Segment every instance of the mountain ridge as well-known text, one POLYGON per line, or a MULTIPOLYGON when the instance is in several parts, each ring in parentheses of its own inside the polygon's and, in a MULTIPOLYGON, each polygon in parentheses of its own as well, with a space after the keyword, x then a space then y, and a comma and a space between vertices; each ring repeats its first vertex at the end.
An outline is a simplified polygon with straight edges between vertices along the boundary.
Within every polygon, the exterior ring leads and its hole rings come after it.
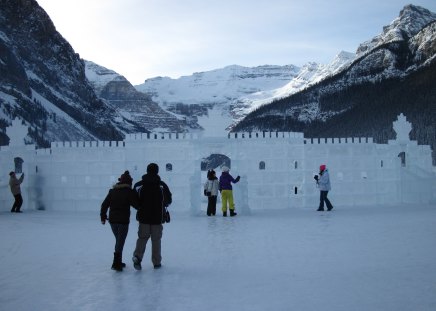
MULTIPOLYGON (((81 58, 58 32, 48 16, 35 0, 2 1, 3 5, 0 14, 0 97, 0 144, 8 144, 5 128, 17 116, 30 128, 26 142, 34 142, 40 147, 48 146, 52 140, 121 140, 126 133, 157 131, 162 132, 196 132, 205 136, 227 135, 228 131, 267 130, 298 130, 317 137, 328 128, 336 128, 332 135, 340 132, 341 126, 335 123, 345 115, 353 115, 354 108, 362 108, 363 103, 349 90, 354 90, 364 98, 371 98, 365 92, 377 91, 384 100, 381 106, 394 107, 393 101, 380 91, 380 82, 399 93, 398 85, 405 80, 418 86, 416 79, 434 78, 427 68, 433 68, 436 48, 436 14, 418 6, 408 5, 401 10, 399 17, 383 28, 382 33, 358 46, 356 53, 341 52, 327 65, 308 62, 303 67, 267 65, 248 67, 232 65, 206 72, 199 72, 176 79, 158 77, 146 80, 143 84, 134 86, 121 75, 111 70, 81 58)), ((379 139, 385 139, 391 134, 384 123, 378 127, 380 133, 389 133, 379 139)), ((425 109, 426 101, 420 98, 427 119, 433 120, 433 114, 425 109)), ((429 123, 414 115, 412 110, 411 119, 423 125, 429 123)), ((429 137, 418 141, 431 144, 434 150, 435 145, 429 137)), ((422 90, 430 99, 434 95, 422 90)), ((419 86, 412 91, 418 95, 419 86)), ((429 126, 430 137, 434 128, 429 126)), ((341 133, 348 136, 349 129, 341 133)), ((387 115, 391 118, 392 108, 387 115)), ((426 87, 434 87, 426 82, 426 87)), ((396 96, 389 91, 391 98, 396 96)))
MULTIPOLYGON (((282 99, 260 108, 250 114, 235 127, 234 131, 260 131, 264 130, 301 131, 312 137, 325 137, 331 135, 338 137, 349 137, 357 135, 374 137, 376 142, 385 143, 394 136, 391 127, 392 122, 401 111, 412 121, 414 128, 410 136, 421 144, 430 144, 434 152, 436 145, 435 125, 436 121, 436 79, 430 70, 436 70, 436 14, 428 14, 427 10, 423 9, 425 16, 433 20, 419 19, 424 27, 417 31, 410 32, 411 37, 403 35, 402 39, 382 40, 369 51, 358 56, 346 69, 335 75, 327 78, 301 92, 282 99), (368 123, 362 116, 373 121, 368 123), (362 127, 363 123, 367 125, 366 129, 362 127)), ((409 11, 418 12, 421 8, 413 6, 407 6, 400 16, 404 16, 409 11)), ((435 152, 432 159, 436 163, 435 152)), ((392 24, 398 23, 397 18, 392 24)), ((390 27, 388 33, 393 32, 390 27)))

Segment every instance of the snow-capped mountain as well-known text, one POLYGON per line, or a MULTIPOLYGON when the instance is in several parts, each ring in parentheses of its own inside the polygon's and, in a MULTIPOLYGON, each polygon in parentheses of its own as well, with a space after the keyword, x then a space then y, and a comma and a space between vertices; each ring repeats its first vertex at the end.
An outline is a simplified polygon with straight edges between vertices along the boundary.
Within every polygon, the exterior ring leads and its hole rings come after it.
POLYGON ((275 100, 289 96, 323 80, 328 77, 336 74, 349 65, 355 58, 355 54, 343 51, 341 51, 330 64, 325 65, 312 62, 305 65, 300 69, 298 75, 294 77, 291 81, 282 87, 276 89, 256 92, 239 98, 238 103, 233 109, 234 115, 236 116, 235 120, 238 121, 242 119, 251 112, 258 108, 275 100))
POLYGON ((173 79, 166 77, 159 77, 146 80, 143 84, 135 86, 137 90, 150 95, 162 108, 181 115, 194 113, 198 119, 198 123, 202 126, 204 135, 209 136, 225 134, 233 124, 242 119, 250 112, 262 105, 278 98, 290 95, 339 71, 354 60, 354 54, 342 52, 328 65, 309 63, 300 68, 294 65, 280 66, 267 65, 255 67, 245 67, 234 65, 206 72, 195 73, 190 76, 184 76, 178 79, 173 79))
POLYGON ((362 56, 363 54, 367 53, 381 45, 391 42, 408 40, 410 38, 414 36, 419 32, 427 25, 435 20, 436 14, 424 8, 412 5, 406 5, 400 12, 399 16, 387 26, 383 27, 383 32, 370 40, 363 43, 359 46, 356 53, 358 57, 362 56))
POLYGON ((400 16, 388 26, 384 27, 383 33, 359 47, 354 60, 338 72, 299 92, 261 107, 249 114, 235 127, 234 131, 272 130, 289 131, 301 131, 312 137, 348 137, 369 136, 380 142, 385 142, 394 135, 390 124, 400 112, 404 113, 414 126, 411 136, 423 144, 429 144, 436 148, 436 70, 436 14, 416 6, 408 5, 401 11, 400 16))
POLYGON ((227 127, 235 121, 235 110, 243 96, 261 91, 274 89, 284 85, 298 75, 299 68, 292 66, 261 66, 252 68, 233 65, 220 69, 196 73, 190 76, 184 76, 178 79, 173 79, 166 77, 159 77, 147 80, 143 84, 135 86, 137 90, 150 95, 161 107, 177 115, 195 118, 197 123, 202 127, 202 134, 206 136, 225 135, 227 131, 227 127))

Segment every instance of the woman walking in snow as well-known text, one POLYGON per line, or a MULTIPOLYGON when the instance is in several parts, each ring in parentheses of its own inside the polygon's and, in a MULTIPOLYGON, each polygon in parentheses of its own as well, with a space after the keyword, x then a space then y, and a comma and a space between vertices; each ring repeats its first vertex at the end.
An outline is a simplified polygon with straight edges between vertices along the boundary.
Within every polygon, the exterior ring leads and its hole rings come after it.
POLYGON ((327 197, 328 193, 331 189, 331 187, 328 170, 325 165, 321 165, 319 175, 315 175, 315 179, 320 190, 320 202, 319 207, 317 211, 324 211, 324 202, 325 202, 327 206, 327 210, 329 211, 333 209, 333 207, 331 203, 327 197))
POLYGON ((120 181, 112 187, 101 205, 101 210, 100 214, 101 218, 101 222, 104 226, 108 218, 113 233, 115 237, 115 247, 113 263, 111 268, 117 271, 121 271, 125 265, 122 261, 122 255, 123 249, 128 232, 130 219, 130 206, 133 206, 136 210, 140 205, 138 195, 132 188, 132 178, 129 173, 129 171, 125 171, 118 180, 120 181), (107 216, 107 211, 109 208, 109 219, 107 216))
POLYGON ((204 189, 205 193, 208 197, 207 216, 211 216, 211 215, 215 216, 216 212, 216 208, 217 198, 219 187, 219 183, 218 179, 214 170, 213 169, 208 171, 207 177, 208 179, 204 185, 204 189))

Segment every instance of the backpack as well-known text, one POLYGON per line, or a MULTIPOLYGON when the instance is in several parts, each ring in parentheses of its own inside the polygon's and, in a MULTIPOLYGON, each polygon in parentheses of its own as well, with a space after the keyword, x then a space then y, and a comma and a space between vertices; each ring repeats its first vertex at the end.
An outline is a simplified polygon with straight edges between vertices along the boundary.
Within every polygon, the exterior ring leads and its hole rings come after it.
POLYGON ((163 201, 162 199, 163 211, 163 222, 168 223, 170 222, 171 218, 170 219, 170 214, 167 208, 172 202, 172 195, 167 185, 163 182, 160 183, 160 188, 162 193, 163 201))

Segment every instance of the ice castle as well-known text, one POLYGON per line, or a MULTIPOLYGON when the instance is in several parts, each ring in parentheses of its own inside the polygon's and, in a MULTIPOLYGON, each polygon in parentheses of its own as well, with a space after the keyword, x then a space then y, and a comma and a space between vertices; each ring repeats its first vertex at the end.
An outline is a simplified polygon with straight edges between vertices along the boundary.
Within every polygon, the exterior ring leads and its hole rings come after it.
MULTIPOLYGON (((99 211, 100 205, 108 190, 125 170, 129 170, 135 181, 139 181, 150 161, 159 164, 161 178, 168 184, 173 194, 173 203, 171 209, 197 214, 205 209, 206 201, 202 191, 206 173, 202 168, 202 161, 212 155, 219 155, 227 159, 233 176, 241 175, 241 181, 233 187, 237 212, 243 214, 258 209, 316 208, 319 201, 319 192, 313 178, 321 164, 326 164, 329 169, 332 187, 329 197, 336 207, 355 207, 369 205, 383 205, 431 203, 436 202, 436 175, 432 162, 431 148, 427 145, 420 145, 409 139, 411 125, 401 113, 393 124, 397 137, 386 144, 375 144, 372 138, 305 138, 303 133, 281 132, 229 133, 227 137, 202 137, 198 135, 185 133, 162 133, 128 134, 123 141, 100 141, 52 142, 50 148, 42 149, 23 143, 29 129, 18 119, 14 120, 6 133, 10 140, 9 145, 0 147, 0 210, 9 211, 13 201, 8 185, 9 172, 26 173, 22 188, 24 202, 23 210, 43 210, 99 211)), ((217 177, 222 172, 218 166, 217 177)))

